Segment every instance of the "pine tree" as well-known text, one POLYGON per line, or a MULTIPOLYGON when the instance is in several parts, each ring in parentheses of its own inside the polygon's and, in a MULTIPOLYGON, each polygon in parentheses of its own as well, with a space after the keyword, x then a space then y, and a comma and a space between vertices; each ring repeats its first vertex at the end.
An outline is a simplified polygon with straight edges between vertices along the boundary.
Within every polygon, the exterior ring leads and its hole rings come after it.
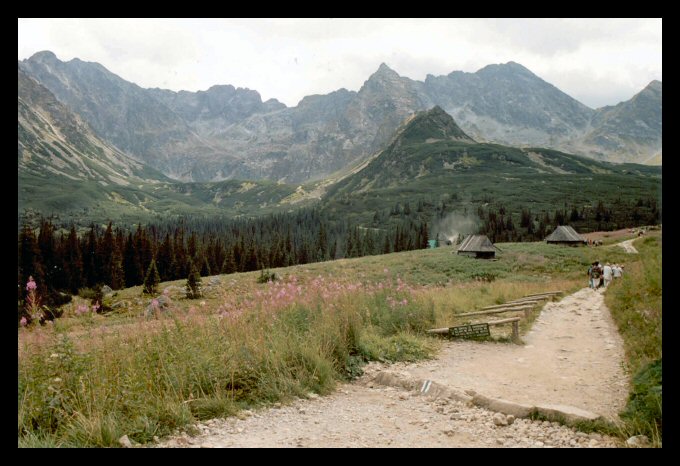
POLYGON ((66 287, 74 295, 83 284, 83 264, 81 252, 78 241, 75 225, 71 225, 70 230, 63 248, 63 253, 62 253, 66 283, 66 287))
POLYGON ((208 261, 206 257, 204 257, 202 263, 202 265, 200 273, 201 276, 210 276, 211 274, 211 270, 208 261))
POLYGON ((174 256, 173 248, 169 233, 166 233, 164 240, 158 249, 158 252, 156 258, 158 270, 162 280, 171 280, 175 277, 173 275, 172 264, 174 256))
MULTIPOLYGON (((96 252, 96 258, 95 262, 100 274, 100 281, 110 286, 115 289, 111 283, 112 279, 111 275, 112 271, 112 265, 111 261, 113 257, 114 245, 114 241, 112 227, 112 223, 109 222, 103 236, 100 240, 96 252)), ((117 279, 121 277, 116 277, 117 279)))
POLYGON ((109 263, 109 286, 114 290, 122 289, 125 284, 125 279, 122 254, 117 244, 115 243, 109 263))
POLYGON ((157 293, 157 289, 160 282, 160 276, 157 269, 155 260, 152 259, 149 266, 144 280, 143 289, 146 294, 154 295, 157 293))
POLYGON ((125 281, 127 287, 135 286, 141 284, 143 279, 143 271, 135 245, 135 243, 131 233, 130 233, 125 244, 123 255, 123 262, 125 281))
POLYGON ((189 272, 186 283, 186 297, 189 299, 195 299, 201 297, 201 278, 192 260, 189 259, 187 268, 189 272))
POLYGON ((226 256, 223 262, 221 269, 221 274, 230 274, 236 272, 237 268, 232 248, 228 248, 227 251, 226 256))
POLYGON ((61 270, 57 270, 58 268, 56 261, 56 248, 54 236, 54 227, 49 221, 42 219, 40 229, 37 240, 44 276, 43 285, 51 290, 54 277, 61 274, 61 270))
POLYGON ((99 281, 99 273, 96 262, 97 236, 95 225, 92 223, 87 237, 83 243, 83 250, 82 254, 83 262, 83 270, 84 280, 87 286, 92 287, 99 281))

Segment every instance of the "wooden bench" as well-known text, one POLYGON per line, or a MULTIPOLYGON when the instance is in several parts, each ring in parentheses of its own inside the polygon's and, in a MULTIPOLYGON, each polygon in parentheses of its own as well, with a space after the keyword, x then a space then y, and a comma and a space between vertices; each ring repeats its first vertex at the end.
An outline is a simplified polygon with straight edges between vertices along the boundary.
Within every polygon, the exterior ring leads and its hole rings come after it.
MULTIPOLYGON (((487 326, 493 326, 500 325, 508 323, 512 323, 512 340, 515 342, 519 341, 519 323, 521 319, 520 317, 513 317, 494 321, 486 322, 487 326)), ((427 330, 428 335, 429 334, 450 335, 452 327, 445 327, 443 328, 439 328, 427 330)))
MULTIPOLYGON (((563 291, 550 291, 529 295, 503 304, 488 306, 479 311, 470 312, 456 315, 455 317, 465 317, 485 315, 498 314, 506 312, 523 311, 526 318, 528 318, 531 311, 540 302, 551 298, 555 295, 563 293, 563 291)), ((520 317, 513 317, 485 323, 489 326, 494 326, 508 323, 512 323, 512 338, 516 343, 519 339, 519 327, 520 317)), ((449 335, 454 327, 446 327, 427 330, 427 334, 432 334, 449 335)))

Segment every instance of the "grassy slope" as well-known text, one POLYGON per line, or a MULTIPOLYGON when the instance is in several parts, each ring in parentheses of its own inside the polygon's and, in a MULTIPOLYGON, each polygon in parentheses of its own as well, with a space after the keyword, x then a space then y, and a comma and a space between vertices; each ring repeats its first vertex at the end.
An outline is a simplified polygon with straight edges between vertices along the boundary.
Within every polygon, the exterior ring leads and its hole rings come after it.
MULTIPOLYGON (((586 265, 595 258, 623 262, 631 259, 618 248, 570 248, 537 243, 510 243, 497 245, 503 250, 498 261, 481 261, 453 254, 450 247, 304 265, 274 270, 282 279, 274 284, 256 284, 258 272, 216 276, 201 300, 184 300, 181 288, 170 288, 172 311, 153 317, 142 316, 150 298, 142 297, 140 286, 119 291, 113 300, 122 304, 117 313, 107 316, 75 316, 77 302, 67 305, 64 316, 52 328, 20 329, 19 432, 20 446, 114 446, 123 433, 142 443, 198 419, 235 414, 241 408, 269 403, 312 392, 328 393, 338 381, 358 374, 363 360, 415 360, 431 356, 439 343, 423 335, 425 328, 453 325, 457 314, 552 288, 570 292, 584 286, 586 265), (475 280, 478 276, 495 277, 491 282, 475 280)), ((184 280, 162 284, 161 289, 173 286, 183 287, 184 280)), ((203 277, 204 286, 212 281, 203 277)))
MULTIPOLYGON (((20 173, 19 178, 19 215, 26 209, 47 215, 54 214, 64 220, 72 220, 85 225, 91 222, 104 223, 110 220, 125 223, 146 223, 165 216, 199 215, 236 217, 242 215, 261 215, 290 209, 289 204, 284 208, 279 205, 280 201, 295 192, 296 187, 263 181, 256 182, 230 181, 211 183, 145 183, 129 186, 109 185, 105 186, 93 180, 67 181, 60 179, 51 181, 39 175, 20 173)), ((307 204, 299 203, 295 207, 307 204)))
POLYGON ((454 199, 449 203, 461 211, 466 208, 474 214, 476 207, 490 201, 518 214, 520 206, 530 208, 535 213, 563 208, 566 199, 569 203, 567 207, 589 205, 599 200, 609 203, 618 199, 629 201, 642 197, 660 197, 660 168, 628 164, 617 166, 545 149, 526 149, 527 152, 542 153, 543 166, 531 160, 520 149, 492 144, 471 144, 449 141, 431 143, 415 143, 398 146, 392 145, 360 172, 345 179, 329 189, 322 205, 340 218, 350 218, 369 223, 375 211, 393 207, 397 203, 410 202, 413 207, 418 200, 454 199), (546 166, 570 172, 566 174, 553 173, 546 166))
POLYGON ((629 401, 624 416, 627 421, 627 434, 632 435, 644 434, 651 438, 657 446, 661 446, 662 432, 662 379, 661 370, 662 348, 662 242, 660 233, 654 232, 647 237, 636 240, 633 244, 639 251, 642 259, 628 266, 621 282, 615 282, 607 292, 605 302, 611 310, 615 321, 624 340, 629 372, 634 375, 629 401))

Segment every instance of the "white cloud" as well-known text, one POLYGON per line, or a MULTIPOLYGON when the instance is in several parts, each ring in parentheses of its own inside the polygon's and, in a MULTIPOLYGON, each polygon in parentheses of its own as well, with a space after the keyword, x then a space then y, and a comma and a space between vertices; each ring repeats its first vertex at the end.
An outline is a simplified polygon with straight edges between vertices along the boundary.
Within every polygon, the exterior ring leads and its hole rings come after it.
POLYGON ((216 84, 226 84, 258 90, 264 99, 275 97, 288 105, 296 105, 304 95, 327 93, 342 87, 356 91, 381 62, 385 62, 401 75, 420 80, 428 74, 441 75, 456 70, 472 72, 488 64, 515 61, 522 64, 547 81, 593 108, 628 99, 653 79, 661 79, 661 19, 387 19, 159 19, 18 19, 18 57, 23 60, 39 50, 52 50, 62 61, 74 58, 98 62, 123 78, 145 87, 160 87, 175 90, 201 90, 216 84))

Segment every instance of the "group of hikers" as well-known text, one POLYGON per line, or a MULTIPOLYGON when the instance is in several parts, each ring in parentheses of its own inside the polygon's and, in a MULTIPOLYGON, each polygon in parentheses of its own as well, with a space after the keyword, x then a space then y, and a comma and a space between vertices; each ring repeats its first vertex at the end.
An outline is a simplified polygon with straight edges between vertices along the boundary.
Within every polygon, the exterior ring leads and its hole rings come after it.
POLYGON ((618 264, 611 265, 607 262, 603 267, 600 262, 596 261, 590 265, 587 273, 589 277, 589 285, 591 289, 597 289, 601 287, 606 288, 612 280, 612 279, 621 278, 623 273, 623 266, 618 264))

